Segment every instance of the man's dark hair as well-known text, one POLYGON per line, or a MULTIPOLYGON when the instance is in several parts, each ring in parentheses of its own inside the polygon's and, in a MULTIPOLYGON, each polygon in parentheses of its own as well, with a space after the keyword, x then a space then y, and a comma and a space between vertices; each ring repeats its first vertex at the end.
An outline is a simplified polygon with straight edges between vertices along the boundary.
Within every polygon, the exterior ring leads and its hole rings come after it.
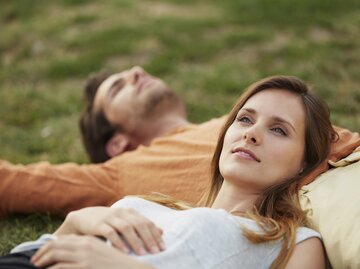
POLYGON ((104 115, 103 111, 99 110, 94 110, 94 102, 95 96, 99 87, 104 80, 108 78, 111 74, 108 72, 102 72, 104 73, 95 74, 90 76, 87 81, 84 90, 84 97, 86 105, 80 117, 79 124, 82 136, 82 140, 91 162, 96 163, 103 162, 111 158, 106 152, 105 147, 109 139, 113 136, 117 129, 116 126, 111 125, 104 115))

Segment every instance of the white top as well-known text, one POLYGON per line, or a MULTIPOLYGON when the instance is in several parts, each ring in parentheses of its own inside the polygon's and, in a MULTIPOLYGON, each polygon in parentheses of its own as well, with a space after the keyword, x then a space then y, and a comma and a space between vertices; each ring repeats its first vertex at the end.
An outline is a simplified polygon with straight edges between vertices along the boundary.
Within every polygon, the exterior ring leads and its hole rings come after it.
MULTIPOLYGON (((115 203, 112 207, 129 207, 134 209, 152 221, 164 231, 163 238, 166 246, 165 250, 159 253, 141 256, 137 256, 138 259, 151 264, 158 269, 187 269, 191 268, 202 269, 236 269, 240 268, 245 269, 254 269, 269 268, 271 264, 277 256, 281 246, 280 241, 276 241, 259 244, 254 244, 248 241, 242 233, 241 226, 260 232, 261 228, 252 220, 246 218, 234 216, 222 209, 202 208, 196 208, 181 211, 168 208, 159 204, 135 197, 127 197, 115 203)), ((303 227, 298 229, 297 233, 296 244, 311 237, 320 237, 319 233, 307 228, 303 227)))
MULTIPOLYGON (((154 254, 150 254, 142 256, 136 256, 133 252, 131 255, 151 265, 158 269, 255 269, 269 268, 271 264, 277 256, 280 250, 281 245, 279 240, 260 244, 254 244, 248 241, 242 232, 241 226, 244 226, 252 230, 261 232, 261 228, 257 225, 255 221, 245 218, 234 216, 222 209, 202 208, 196 208, 180 211, 171 209, 153 202, 148 201, 141 198, 133 197, 127 197, 115 203, 112 207, 126 207, 133 208, 153 222, 164 231, 163 238, 166 248, 164 251, 154 254)), ((12 253, 39 248, 48 241, 55 238, 51 235, 44 235, 36 241, 23 243, 14 248, 11 252, 12 253)), ((297 230, 296 244, 311 237, 321 237, 318 233, 310 229, 302 227, 297 230)))

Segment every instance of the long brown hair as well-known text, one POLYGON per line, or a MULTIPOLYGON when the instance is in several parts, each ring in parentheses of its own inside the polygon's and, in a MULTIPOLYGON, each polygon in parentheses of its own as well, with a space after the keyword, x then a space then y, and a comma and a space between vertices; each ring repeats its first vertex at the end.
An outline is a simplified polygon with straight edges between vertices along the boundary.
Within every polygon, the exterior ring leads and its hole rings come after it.
POLYGON ((218 141, 212 161, 212 181, 210 187, 199 203, 206 206, 211 206, 215 199, 222 185, 224 179, 221 174, 219 168, 219 161, 226 132, 235 119, 238 112, 248 100, 254 95, 262 91, 272 89, 278 89, 288 91, 295 94, 301 98, 305 109, 305 147, 304 154, 305 166, 301 174, 269 188, 262 193, 256 202, 254 210, 250 212, 247 212, 247 216, 255 220, 265 231, 261 234, 245 229, 245 236, 251 241, 255 243, 259 243, 282 238, 283 242, 279 255, 270 267, 273 268, 284 268, 290 257, 295 246, 296 228, 300 226, 309 226, 305 212, 301 210, 297 194, 299 186, 300 179, 308 174, 326 158, 329 152, 330 144, 337 136, 331 125, 329 109, 323 101, 311 93, 307 85, 298 78, 289 76, 272 76, 259 81, 249 86, 242 96, 238 99, 220 133, 218 141))
MULTIPOLYGON (((211 184, 199 202, 197 206, 211 206, 213 203, 221 187, 224 180, 219 169, 219 161, 226 132, 235 119, 238 112, 247 101, 251 97, 259 92, 271 89, 275 89, 284 90, 298 95, 302 100, 305 110, 305 145, 304 154, 305 166, 302 172, 297 176, 270 187, 263 192, 259 197, 256 202, 253 210, 246 213, 246 216, 254 220, 263 228, 263 232, 259 233, 243 228, 244 233, 247 239, 254 243, 261 243, 279 239, 283 239, 281 248, 278 256, 271 265, 271 269, 280 269, 285 267, 295 247, 296 233, 297 227, 303 226, 307 227, 311 226, 306 217, 306 213, 300 207, 298 196, 299 184, 302 178, 307 175, 315 168, 326 159, 330 149, 330 143, 336 140, 338 136, 331 125, 329 110, 327 106, 322 100, 311 93, 308 86, 304 82, 298 78, 290 76, 272 76, 259 81, 249 86, 243 94, 237 101, 229 114, 226 122, 220 132, 218 142, 212 160, 212 179, 211 184)), ((156 202, 174 209, 183 210, 191 208, 192 206, 181 201, 168 196, 149 195, 140 197, 156 202)))

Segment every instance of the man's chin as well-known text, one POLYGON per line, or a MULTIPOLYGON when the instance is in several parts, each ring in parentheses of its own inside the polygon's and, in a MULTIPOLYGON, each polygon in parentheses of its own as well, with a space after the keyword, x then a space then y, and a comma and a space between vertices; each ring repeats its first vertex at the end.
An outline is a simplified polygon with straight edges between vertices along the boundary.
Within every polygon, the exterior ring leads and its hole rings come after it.
POLYGON ((161 110, 164 114, 178 106, 181 101, 174 91, 173 91, 169 88, 158 88, 156 89, 155 89, 151 92, 149 92, 145 102, 143 111, 142 115, 146 117, 149 116, 154 113, 158 114, 158 110, 161 110))

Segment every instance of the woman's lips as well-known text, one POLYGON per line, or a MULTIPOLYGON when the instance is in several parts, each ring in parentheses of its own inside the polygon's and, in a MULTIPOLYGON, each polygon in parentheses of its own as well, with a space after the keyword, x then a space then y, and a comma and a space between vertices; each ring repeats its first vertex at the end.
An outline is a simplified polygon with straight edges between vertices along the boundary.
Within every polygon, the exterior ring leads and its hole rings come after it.
POLYGON ((238 147, 234 149, 233 148, 232 152, 242 157, 243 158, 250 160, 254 160, 258 162, 261 162, 259 158, 250 150, 240 147, 238 147))

